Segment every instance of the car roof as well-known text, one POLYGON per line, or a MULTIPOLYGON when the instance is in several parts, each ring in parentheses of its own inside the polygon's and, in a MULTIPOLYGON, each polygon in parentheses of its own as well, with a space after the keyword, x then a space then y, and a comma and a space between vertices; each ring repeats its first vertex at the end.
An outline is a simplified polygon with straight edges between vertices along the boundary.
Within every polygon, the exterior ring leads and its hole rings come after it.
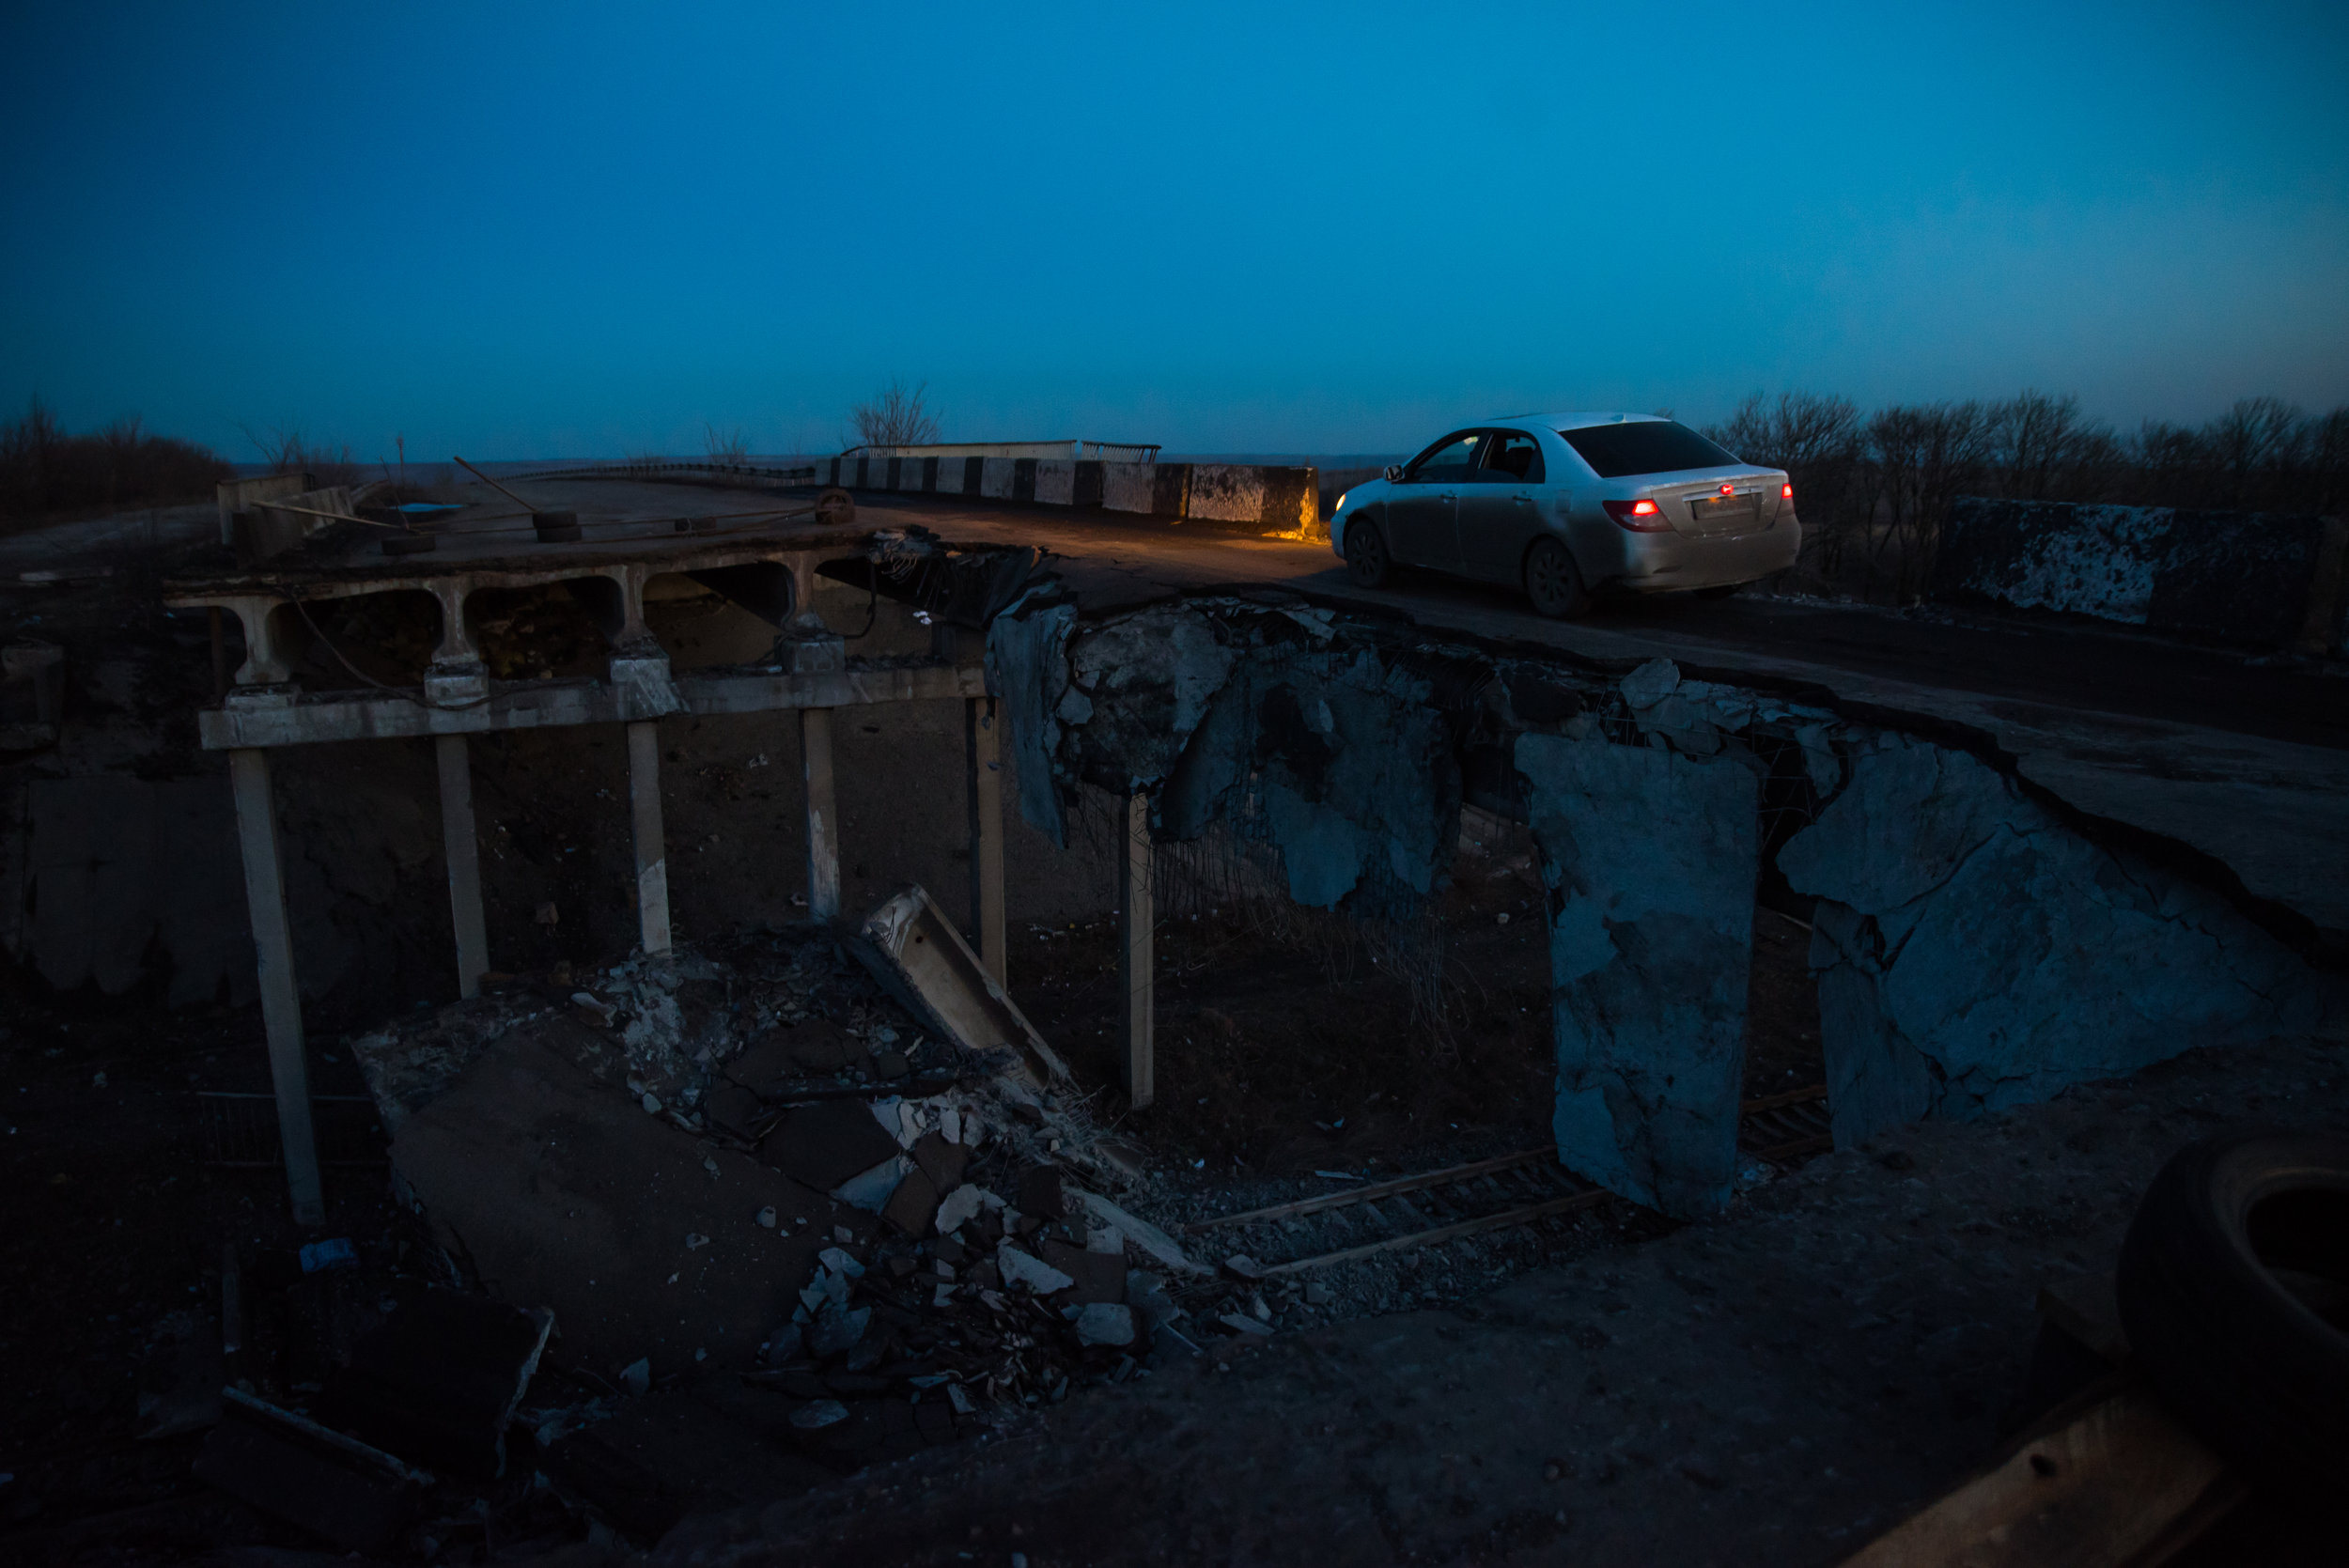
POLYGON ((1558 431, 1613 424, 1671 422, 1668 416, 1651 413, 1604 411, 1581 411, 1558 412, 1531 412, 1496 416, 1481 423, 1487 424, 1538 424, 1558 431))

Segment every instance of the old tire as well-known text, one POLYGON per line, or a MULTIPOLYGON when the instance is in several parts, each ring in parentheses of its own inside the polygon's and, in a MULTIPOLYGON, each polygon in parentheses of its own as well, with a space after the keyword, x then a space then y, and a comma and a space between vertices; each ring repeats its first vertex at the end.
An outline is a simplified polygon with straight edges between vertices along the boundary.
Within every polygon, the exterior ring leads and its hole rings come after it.
POLYGON ((2132 1352, 2166 1405, 2252 1482, 2314 1497, 2337 1497, 2349 1478, 2349 1139, 2326 1134, 2252 1130, 2224 1134, 2191 1144, 2168 1161, 2146 1193, 2123 1242, 2115 1286, 2132 1352))
POLYGON ((847 489, 835 487, 823 490, 817 499, 815 508, 818 521, 827 526, 845 527, 853 524, 856 507, 852 497, 847 489))
POLYGON ((1348 520, 1344 536, 1345 556, 1349 579, 1357 587, 1377 588, 1388 583, 1392 574, 1392 558, 1379 527, 1368 519, 1357 518, 1348 520))
POLYGON ((1575 618, 1589 609, 1589 594, 1575 561, 1562 543, 1548 537, 1537 540, 1528 552, 1524 566, 1524 587, 1536 612, 1549 618, 1575 618))

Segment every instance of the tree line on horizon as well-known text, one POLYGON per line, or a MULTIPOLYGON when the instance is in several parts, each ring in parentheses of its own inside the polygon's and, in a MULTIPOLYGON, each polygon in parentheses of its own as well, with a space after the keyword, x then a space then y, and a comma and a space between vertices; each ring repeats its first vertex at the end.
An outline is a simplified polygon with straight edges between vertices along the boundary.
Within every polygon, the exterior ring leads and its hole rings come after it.
POLYGON ((1960 496, 2301 515, 2339 515, 2349 503, 2349 406, 2314 415, 2275 397, 2246 398, 2200 427, 2150 419, 2126 435, 2083 412, 2077 396, 2027 390, 2013 398, 1891 405, 1867 413, 1849 398, 1801 392, 1751 396, 1704 434, 1743 459, 1789 473, 1806 538, 1796 576, 1812 586, 1906 603, 1924 588, 1951 505, 1960 496))

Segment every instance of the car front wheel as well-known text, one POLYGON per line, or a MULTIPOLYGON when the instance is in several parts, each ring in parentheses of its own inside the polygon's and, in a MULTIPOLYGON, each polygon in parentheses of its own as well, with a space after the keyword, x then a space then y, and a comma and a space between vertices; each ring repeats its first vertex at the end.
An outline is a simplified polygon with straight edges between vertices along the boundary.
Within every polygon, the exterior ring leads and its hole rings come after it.
POLYGON ((1589 595, 1573 558, 1563 546, 1552 538, 1539 539, 1526 556, 1523 583, 1535 610, 1544 616, 1554 618, 1575 618, 1589 609, 1589 595))
POLYGON ((1384 585, 1392 575, 1392 561, 1382 536, 1376 524, 1365 519, 1357 519, 1349 521, 1345 534, 1344 546, 1349 578, 1358 587, 1376 588, 1384 585))

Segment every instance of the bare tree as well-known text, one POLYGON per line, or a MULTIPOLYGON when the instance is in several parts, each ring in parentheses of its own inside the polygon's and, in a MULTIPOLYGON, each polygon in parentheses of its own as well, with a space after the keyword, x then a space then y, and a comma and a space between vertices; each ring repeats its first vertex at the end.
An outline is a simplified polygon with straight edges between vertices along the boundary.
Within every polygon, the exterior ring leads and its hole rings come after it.
POLYGON ((909 391, 899 379, 894 378, 873 401, 853 406, 849 418, 857 439, 843 445, 893 446, 921 445, 938 442, 941 422, 925 405, 926 382, 909 391))
POLYGON ((1706 431, 1711 439, 1748 460, 1786 471, 1795 489, 1797 512, 1805 525, 1803 573, 1832 588, 1840 582, 1846 567, 1845 543, 1855 527, 1864 527, 1871 507, 1853 504, 1868 491, 1859 483, 1864 454, 1859 411, 1849 399, 1798 392, 1781 392, 1773 400, 1757 392, 1745 399, 1726 422, 1706 431))
POLYGON ((705 423, 707 460, 713 466, 738 468, 746 466, 748 452, 745 437, 739 427, 723 435, 712 426, 705 423))

